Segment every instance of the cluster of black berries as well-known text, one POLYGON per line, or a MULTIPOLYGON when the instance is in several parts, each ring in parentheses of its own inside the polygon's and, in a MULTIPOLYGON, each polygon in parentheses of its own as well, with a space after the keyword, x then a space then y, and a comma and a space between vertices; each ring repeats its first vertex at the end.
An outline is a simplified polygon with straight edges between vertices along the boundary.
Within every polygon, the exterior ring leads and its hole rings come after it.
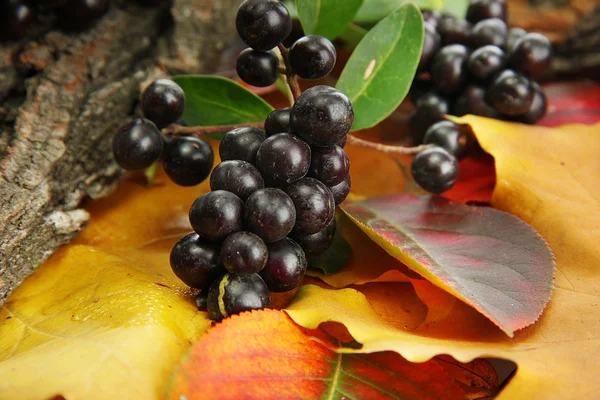
MULTIPOLYGON (((35 24, 39 17, 43 17, 55 12, 60 28, 66 31, 73 32, 82 31, 90 27, 107 12, 109 5, 109 0, 2 0, 0 7, 0 40, 18 40, 24 38, 35 24)), ((156 6, 167 6, 172 0, 139 0, 144 4, 156 6)))
POLYGON ((170 137, 162 135, 159 129, 176 122, 182 115, 185 105, 185 97, 182 88, 173 81, 166 79, 157 79, 143 93, 141 105, 142 111, 145 118, 139 118, 121 127, 113 139, 113 155, 117 163, 126 170, 144 170, 160 159, 167 174, 174 183, 183 186, 194 186, 204 181, 209 175, 214 162, 214 155, 211 145, 205 140, 191 136, 182 136, 170 137))
MULTIPOLYGON (((265 130, 248 127, 237 128, 225 134, 220 144, 219 151, 222 162, 215 167, 210 178, 211 191, 199 197, 191 206, 189 216, 194 232, 184 237, 172 248, 170 260, 173 271, 187 285, 201 290, 196 299, 199 310, 207 309, 210 318, 217 321, 243 311, 263 308, 270 306, 270 292, 287 292, 296 288, 301 282, 308 266, 307 257, 321 255, 332 245, 336 229, 335 207, 345 200, 350 190, 349 159, 343 147, 354 119, 353 105, 344 94, 329 86, 315 86, 305 91, 292 107, 273 111, 265 120, 265 130)), ((252 71, 252 84, 264 84, 262 73, 271 74, 271 62, 263 63, 261 59, 277 60, 276 56, 264 51, 280 44, 290 32, 291 22, 287 10, 277 0, 246 0, 240 6, 237 17, 237 26, 243 39, 255 49, 242 53, 238 66, 242 76, 248 79, 244 72, 252 71)), ((312 77, 326 75, 333 66, 319 62, 324 58, 319 42, 309 38, 309 45, 295 47, 302 55, 291 64, 294 71, 312 77)), ((335 49, 327 48, 327 57, 335 61, 335 49)), ((290 59, 295 60, 294 52, 290 49, 290 59)))
POLYGON ((411 97, 416 107, 416 112, 411 121, 411 132, 416 143, 435 144, 440 146, 426 150, 416 157, 412 166, 413 178, 425 189, 434 193, 441 193, 452 187, 458 176, 458 160, 466 155, 469 139, 464 129, 449 121, 443 121, 445 113, 459 116, 470 114, 534 124, 546 113, 546 98, 540 86, 534 80, 540 78, 549 66, 552 54, 551 44, 545 36, 514 27, 509 29, 506 24, 507 7, 504 0, 472 0, 465 20, 460 20, 451 15, 434 11, 424 11, 424 43, 417 76, 411 89, 411 97))

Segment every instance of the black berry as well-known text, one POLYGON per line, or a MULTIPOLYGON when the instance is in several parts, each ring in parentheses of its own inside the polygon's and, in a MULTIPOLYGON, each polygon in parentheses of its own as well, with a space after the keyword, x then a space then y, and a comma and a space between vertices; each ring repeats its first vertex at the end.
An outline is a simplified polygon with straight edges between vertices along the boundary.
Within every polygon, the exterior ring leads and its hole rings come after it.
POLYGON ((486 89, 481 86, 473 84, 469 84, 457 98, 454 105, 454 115, 461 116, 470 114, 492 118, 501 119, 502 115, 497 110, 487 103, 486 96, 486 89))
POLYGON ((426 131, 430 126, 439 121, 444 119, 444 115, 450 113, 450 104, 448 99, 437 92, 431 91, 420 96, 415 102, 416 112, 411 118, 410 123, 410 131, 414 144, 421 144, 426 131))
POLYGON ((418 184, 424 189, 432 193, 439 194, 444 192, 451 188, 457 180, 459 168, 456 158, 440 147, 434 147, 422 151, 415 157, 411 165, 411 169, 414 180, 418 184))
POLYGON ((173 81, 168 79, 158 79, 148 86, 144 92, 142 97, 142 101, 141 105, 144 116, 152 121, 159 127, 164 127, 178 120, 183 113, 185 105, 185 96, 181 87, 173 81))
POLYGON ((241 199, 232 193, 220 190, 204 194, 195 200, 190 209, 189 218, 193 229, 202 237, 208 240, 215 242, 221 241, 231 234, 242 230, 242 220, 244 212, 244 204, 241 199))
POLYGON ((292 30, 292 21, 288 11, 284 5, 279 1, 275 0, 244 0, 237 11, 236 22, 236 28, 242 40, 249 46, 256 50, 265 51, 272 49, 285 40, 292 30))
POLYGON ((506 22, 507 9, 505 0, 471 0, 471 2, 467 12, 467 20, 475 24, 482 20, 493 18, 498 18, 506 22))
POLYGON ((279 133, 268 138, 263 142, 258 150, 256 158, 256 165, 268 185, 279 186, 284 186, 296 181, 306 176, 310 166, 311 158, 311 151, 308 145, 297 137, 288 133, 279 133))
POLYGON ((257 151, 262 143, 265 139, 265 132, 257 128, 243 127, 241 128, 237 128, 226 133, 220 142, 219 149, 220 156, 223 161, 228 160, 240 160, 255 164, 257 151))
POLYGON ((212 191, 223 190, 233 193, 244 201, 253 193, 258 190, 264 188, 264 181, 258 170, 251 164, 245 161, 237 160, 231 160, 222 162, 215 167, 210 178, 210 186, 212 191))
POLYGON ((505 22, 498 18, 491 18, 480 21, 473 26, 469 39, 471 46, 478 48, 487 45, 494 45, 500 47, 504 47, 506 41, 508 29, 505 22))
POLYGON ((351 177, 349 173, 342 182, 329 188, 333 195, 336 206, 341 204, 347 197, 350 192, 351 186, 351 177))
POLYGON ((173 3, 173 0, 140 0, 140 2, 144 5, 159 7, 164 8, 168 8, 172 7, 173 3))
POLYGON ((209 175, 213 165, 214 159, 214 155, 211 145, 206 141, 202 139, 189 136, 184 136, 170 140, 165 146, 163 153, 163 164, 165 171, 172 181, 181 186, 194 186, 204 181, 209 175))
POLYGON ((139 118, 121 127, 113 139, 113 154, 116 161, 121 167, 127 170, 140 170, 150 167, 160 156, 163 149, 163 141, 161 133, 151 121, 141 118, 139 118))
POLYGON ((24 0, 5 0, 0 7, 0 39, 4 39, 17 40, 25 37, 31 27, 35 23, 36 17, 35 8, 31 2, 24 0))
POLYGON ((336 51, 334 45, 327 39, 321 36, 313 35, 309 35, 301 38, 294 43, 289 51, 289 62, 293 72, 301 78, 314 80, 323 78, 331 72, 335 65, 336 61, 336 51))
POLYGON ((242 275, 258 273, 265 267, 269 254, 267 247, 263 240, 255 234, 248 232, 237 232, 227 237, 221 246, 220 257, 222 264, 229 273, 242 275))
POLYGON ((312 146, 324 147, 336 144, 348 133, 354 120, 354 111, 351 103, 347 96, 334 88, 327 86, 316 86, 306 90, 298 99, 292 109, 290 117, 290 125, 293 132, 312 146))
POLYGON ((334 240, 337 224, 335 218, 332 218, 328 225, 321 231, 315 234, 302 236, 298 235, 292 235, 293 240, 301 246, 307 257, 316 256, 323 254, 330 248, 334 240))
POLYGON ((195 233, 192 233, 185 236, 178 241, 173 248, 170 254, 170 264, 173 271, 178 278, 190 287, 202 289, 211 284, 214 279, 224 272, 219 261, 219 247, 215 244, 204 241, 195 233))
POLYGON ((199 311, 207 311, 208 293, 208 287, 206 290, 201 290, 196 296, 196 300, 195 298, 196 305, 199 311))
POLYGON ((439 121, 429 128, 424 138, 424 144, 434 144, 440 146, 460 160, 467 155, 470 142, 468 132, 465 127, 459 125, 451 121, 439 121))
POLYGON ((422 14, 424 22, 428 23, 435 28, 437 28, 439 20, 441 19, 442 15, 439 11, 435 10, 422 10, 422 14))
POLYGON ((420 61, 419 60, 418 70, 419 72, 426 71, 433 56, 438 50, 440 46, 441 40, 439 33, 435 29, 430 23, 424 22, 424 35, 423 44, 420 61))
POLYGON ((507 38, 506 49, 508 54, 509 54, 514 50, 516 43, 519 39, 527 34, 527 32, 525 29, 518 27, 510 27, 507 34, 507 38))
POLYGON ((282 240, 268 245, 269 255, 267 263, 265 267, 260 273, 269 290, 277 293, 286 292, 294 289, 300 285, 308 266, 305 253, 299 245, 289 238, 286 238, 282 240))
POLYGON ((59 22, 62 29, 69 31, 80 31, 88 28, 105 14, 108 9, 109 4, 109 0, 71 0, 59 10, 59 22))
POLYGON ((494 80, 488 89, 487 96, 488 102, 501 113, 508 116, 516 116, 525 114, 528 111, 533 99, 534 90, 531 81, 527 78, 511 70, 505 70, 494 80))
POLYGON ((232 315, 247 311, 262 309, 270 306, 270 295, 267 286, 261 277, 257 274, 245 275, 225 274, 211 285, 208 295, 207 306, 209 318, 214 321, 220 321, 232 315))
POLYGON ((482 81, 485 81, 499 72, 506 66, 506 56, 503 50, 496 46, 491 45, 487 45, 477 49, 469 56, 468 63, 469 70, 474 77, 482 81))
POLYGON ((296 222, 296 210, 293 202, 286 193, 279 189, 273 188, 267 188, 257 191, 249 197, 246 203, 245 221, 247 229, 260 237, 267 243, 272 243, 283 239, 291 232, 296 222))
POLYGON ((239 55, 237 59, 236 69, 239 77, 245 82, 250 85, 258 87, 266 87, 275 83, 278 77, 278 72, 279 62, 277 57, 273 52, 269 51, 264 52, 251 49, 244 49, 239 55))
POLYGON ((543 35, 536 33, 528 33, 516 41, 512 50, 509 56, 509 64, 515 69, 524 73, 534 79, 540 78, 546 71, 549 68, 552 56, 552 47, 550 41, 543 35))
POLYGON ((338 184, 343 181, 349 172, 350 164, 349 158, 346 152, 339 146, 332 146, 334 147, 316 148, 312 148, 311 159, 311 163, 308 175, 317 179, 327 186, 333 186, 338 184))
POLYGON ((456 44, 468 44, 471 28, 471 24, 467 21, 458 19, 451 15, 445 14, 440 19, 438 23, 437 30, 440 34, 443 45, 456 44))
POLYGON ((413 81, 409 93, 409 97, 413 103, 417 104, 416 103, 419 98, 429 92, 433 91, 434 87, 432 81, 429 79, 422 79, 417 77, 413 81))
POLYGON ((287 187, 285 191, 295 205, 296 213, 296 223, 293 231, 300 235, 307 235, 316 233, 324 229, 333 216, 335 211, 335 204, 333 195, 330 189, 322 183, 315 179, 311 178, 304 178, 287 187))
POLYGON ((441 91, 448 94, 452 94, 458 91, 463 86, 467 76, 467 71, 466 64, 469 54, 468 50, 464 45, 456 44, 442 47, 434 57, 431 65, 430 72, 435 86, 441 91))
POLYGON ((534 92, 533 99, 530 106, 528 111, 523 115, 516 117, 515 120, 521 122, 529 124, 534 124, 540 120, 546 113, 547 109, 547 102, 546 97, 541 87, 537 83, 533 82, 534 92))
POLYGON ((280 133, 290 133, 290 114, 291 110, 290 106, 285 108, 275 110, 269 114, 265 121, 265 131, 267 136, 271 136, 280 133))

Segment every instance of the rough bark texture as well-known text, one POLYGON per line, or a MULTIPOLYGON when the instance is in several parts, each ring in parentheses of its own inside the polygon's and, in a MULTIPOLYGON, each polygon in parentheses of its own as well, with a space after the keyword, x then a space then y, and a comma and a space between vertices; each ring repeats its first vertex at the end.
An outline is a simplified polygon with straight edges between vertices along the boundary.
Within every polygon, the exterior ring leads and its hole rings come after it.
POLYGON ((167 72, 211 72, 217 67, 220 53, 234 36, 233 16, 238 0, 176 0, 172 13, 175 24, 169 21, 168 10, 140 7, 129 1, 114 1, 111 9, 93 29, 78 35, 68 35, 42 27, 37 39, 27 42, 4 44, 0 48, 0 232, 0 306, 15 287, 60 246, 66 243, 85 227, 90 216, 78 207, 83 199, 103 197, 114 189, 121 172, 112 159, 111 140, 116 129, 131 116, 139 97, 140 87, 152 77, 167 72))

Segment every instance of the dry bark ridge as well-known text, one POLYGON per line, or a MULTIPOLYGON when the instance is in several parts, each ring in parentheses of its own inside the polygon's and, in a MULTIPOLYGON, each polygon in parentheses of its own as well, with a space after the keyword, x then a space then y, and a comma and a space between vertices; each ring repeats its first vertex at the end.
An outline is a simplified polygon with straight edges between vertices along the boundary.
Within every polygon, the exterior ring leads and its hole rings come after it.
POLYGON ((233 17, 238 0, 176 0, 173 11, 174 24, 164 30, 169 11, 156 8, 139 7, 130 1, 114 1, 111 10, 93 29, 75 36, 45 29, 35 41, 5 44, 0 47, 0 246, 0 306, 15 287, 59 247, 71 240, 88 223, 89 215, 78 206, 85 197, 97 198, 108 194, 115 186, 122 172, 113 161, 111 147, 112 135, 121 124, 131 117, 138 99, 141 84, 157 73, 157 65, 167 72, 213 72, 218 63, 220 53, 234 36, 233 17))

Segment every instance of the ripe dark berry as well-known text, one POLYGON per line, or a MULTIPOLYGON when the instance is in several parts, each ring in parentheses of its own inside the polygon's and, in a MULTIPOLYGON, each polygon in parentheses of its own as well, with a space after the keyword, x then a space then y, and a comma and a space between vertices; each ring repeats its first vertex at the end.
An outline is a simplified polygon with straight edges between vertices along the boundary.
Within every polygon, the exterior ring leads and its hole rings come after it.
POLYGON ((487 96, 488 102, 501 113, 508 116, 516 116, 525 114, 528 111, 533 99, 534 90, 531 81, 527 78, 511 70, 506 70, 501 73, 494 80, 488 89, 487 96))
POLYGON ((442 45, 457 44, 468 44, 471 29, 471 25, 468 21, 455 18, 453 15, 448 14, 444 14, 440 19, 438 23, 437 30, 441 36, 442 45))
POLYGON ((432 91, 420 96, 415 102, 416 112, 412 117, 410 121, 410 131, 414 144, 421 144, 426 131, 430 126, 439 121, 444 119, 444 115, 450 113, 450 104, 448 99, 436 92, 432 91))
POLYGON ((261 173, 266 183, 273 186, 285 186, 302 178, 306 175, 309 169, 311 160, 311 151, 308 145, 297 137, 288 133, 279 133, 268 138, 263 142, 258 150, 256 158, 256 166, 261 173))
POLYGON ((71 0, 59 10, 59 23, 62 29, 69 31, 81 31, 88 28, 105 14, 108 9, 109 4, 109 0, 71 0))
POLYGON ((267 263, 265 267, 259 274, 265 282, 269 290, 276 293, 286 292, 294 289, 301 283, 308 266, 306 256, 304 252, 300 246, 289 238, 286 238, 282 240, 268 245, 269 255, 267 263))
POLYGON ((422 10, 422 14, 424 22, 428 23, 435 28, 437 28, 438 24, 439 21, 442 16, 442 15, 439 11, 435 10, 422 10))
POLYGON ((500 47, 504 47, 506 41, 508 29, 505 22, 498 18, 491 18, 480 21, 473 26, 469 39, 470 45, 477 48, 487 45, 494 45, 500 47))
POLYGON ((332 218, 328 225, 320 232, 310 235, 303 236, 297 235, 292 236, 293 240, 301 246, 307 257, 316 256, 323 254, 330 248, 334 240, 337 224, 335 218, 332 218))
POLYGON ((327 186, 333 186, 338 184, 343 181, 349 172, 350 166, 350 162, 347 154, 340 146, 332 146, 334 147, 318 148, 313 148, 311 156, 311 164, 308 175, 320 181, 327 186))
POLYGON ((228 160, 240 160, 255 164, 257 151, 262 143, 265 139, 265 132, 257 128, 243 127, 241 128, 237 128, 226 133, 220 142, 219 149, 220 156, 223 161, 228 160))
POLYGON ((293 133, 297 135, 312 146, 325 147, 334 145, 341 140, 349 132, 354 120, 354 111, 351 103, 346 95, 332 87, 320 85, 307 89, 297 100, 292 109, 290 117, 290 125, 293 133))
POLYGON ((207 311, 208 291, 209 288, 206 288, 206 290, 201 290, 196 296, 195 302, 199 311, 207 311))
POLYGON ((519 39, 527 34, 527 32, 525 29, 518 27, 510 27, 507 34, 507 38, 506 49, 508 54, 510 54, 514 49, 516 43, 519 39))
POLYGON ((482 81, 485 81, 499 72, 506 66, 506 56, 503 50, 496 46, 488 45, 477 49, 469 56, 468 63, 469 70, 474 77, 482 81))
POLYGON ((300 235, 307 235, 316 233, 324 229, 333 216, 335 211, 335 203, 332 193, 329 188, 317 180, 312 178, 304 178, 287 187, 285 191, 294 203, 296 211, 296 223, 293 231, 300 235))
POLYGON ((127 170, 140 170, 150 167, 160 156, 163 149, 163 141, 161 133, 151 121, 141 118, 139 118, 121 127, 113 139, 113 154, 116 162, 123 168, 127 170))
POLYGON ((215 167, 211 175, 210 180, 211 191, 224 190, 233 193, 244 201, 253 193, 258 190, 264 188, 264 181, 258 170, 251 164, 245 161, 237 160, 231 160, 222 162, 215 167))
POLYGON ((516 41, 513 49, 509 56, 509 64, 516 70, 524 73, 534 79, 540 78, 546 71, 550 65, 552 54, 552 47, 550 41, 543 35, 536 33, 528 33, 516 41))
POLYGON ((204 181, 209 175, 213 165, 214 159, 214 155, 211 145, 203 139, 189 136, 183 136, 171 140, 166 144, 163 153, 163 164, 165 171, 172 181, 177 184, 183 186, 194 186, 204 181))
POLYGON ((336 51, 334 45, 327 39, 321 36, 315 35, 309 35, 301 38, 294 43, 289 51, 289 62, 293 72, 301 78, 314 80, 323 78, 331 72, 335 65, 336 61, 336 51))
POLYGON ((424 24, 424 34, 423 45, 421 53, 421 56, 418 67, 418 71, 426 71, 433 56, 438 50, 441 43, 441 39, 439 34, 432 25, 426 22, 424 24))
POLYGON ((351 177, 349 173, 342 182, 336 185, 329 187, 333 195, 335 202, 336 206, 340 205, 347 197, 350 192, 351 188, 351 177))
POLYGON ((179 240, 173 248, 170 254, 170 264, 173 271, 178 278, 190 287, 204 289, 213 282, 218 276, 224 272, 219 262, 219 247, 215 244, 204 241, 195 233, 190 233, 179 240))
POLYGON ((25 37, 29 29, 35 22, 36 18, 34 5, 30 2, 25 0, 5 0, 0 6, 0 39, 4 40, 5 39, 17 40, 25 37))
POLYGON ((425 144, 434 144, 440 146, 460 160, 466 156, 468 151, 470 142, 468 132, 465 127, 459 125, 451 121, 441 121, 431 126, 428 130, 425 136, 424 141, 425 144))
POLYGON ((164 8, 168 8, 172 7, 173 3, 173 0, 140 0, 140 2, 144 5, 159 7, 164 8))
POLYGON ((441 91, 448 94, 452 94, 458 91, 463 86, 467 76, 467 71, 466 64, 469 54, 468 50, 464 45, 456 44, 442 47, 434 57, 430 69, 432 79, 436 87, 441 91))
POLYGON ((457 180, 459 168, 456 158, 441 147, 434 147, 422 151, 415 157, 411 165, 411 169, 414 180, 418 184, 424 189, 432 193, 439 194, 444 192, 451 188, 457 180))
POLYGON ((220 321, 232 315, 247 311, 262 309, 270 306, 270 295, 267 286, 261 277, 257 274, 243 275, 225 274, 211 285, 208 295, 207 306, 209 318, 214 321, 220 321))
POLYGON ((287 194, 280 189, 272 188, 267 188, 257 191, 250 196, 246 203, 245 221, 247 229, 260 237, 267 243, 272 243, 283 239, 291 232, 296 222, 296 212, 294 204, 287 194))
POLYGON ((471 0, 471 2, 467 12, 467 20, 474 24, 479 22, 479 21, 491 18, 498 18, 506 22, 507 9, 505 0, 471 0))
POLYGON ((267 136, 271 136, 280 133, 289 133, 290 129, 290 114, 291 110, 290 106, 285 108, 275 110, 269 114, 265 121, 265 131, 267 136))
POLYGON ((273 52, 269 51, 264 52, 251 49, 244 49, 239 55, 237 59, 236 69, 239 77, 245 82, 250 85, 258 87, 266 87, 275 83, 278 77, 278 72, 279 62, 277 57, 273 52))
POLYGON ((515 120, 521 122, 529 124, 534 124, 542 118, 546 114, 547 108, 547 102, 546 97, 541 87, 537 83, 533 82, 534 92, 534 96, 528 111, 524 115, 516 117, 515 120))
POLYGON ((168 79, 158 79, 146 88, 143 94, 141 105, 144 116, 152 121, 159 127, 164 127, 178 120, 183 113, 185 105, 185 96, 181 87, 173 81, 168 79))
POLYGON ((236 28, 242 40, 249 46, 256 50, 265 51, 272 49, 285 40, 292 30, 292 21, 288 11, 284 5, 279 1, 275 0, 244 0, 237 11, 236 22, 236 28))
POLYGON ((227 237, 221 246, 220 257, 222 264, 229 273, 242 275, 258 273, 265 267, 269 254, 267 247, 263 240, 255 234, 248 232, 237 232, 227 237))
POLYGON ((409 93, 409 97, 414 104, 416 104, 417 100, 422 96, 429 92, 433 91, 434 87, 432 81, 429 79, 425 79, 415 78, 412 83, 409 93))
POLYGON ((189 218, 193 229, 203 238, 210 241, 217 242, 222 240, 234 233, 242 230, 242 220, 244 212, 244 204, 241 199, 232 193, 220 190, 204 194, 195 200, 190 209, 189 218))
POLYGON ((481 86, 470 84, 465 89, 457 98, 454 105, 454 115, 461 116, 471 114, 491 118, 502 119, 502 115, 497 110, 487 103, 486 96, 486 89, 481 86))

